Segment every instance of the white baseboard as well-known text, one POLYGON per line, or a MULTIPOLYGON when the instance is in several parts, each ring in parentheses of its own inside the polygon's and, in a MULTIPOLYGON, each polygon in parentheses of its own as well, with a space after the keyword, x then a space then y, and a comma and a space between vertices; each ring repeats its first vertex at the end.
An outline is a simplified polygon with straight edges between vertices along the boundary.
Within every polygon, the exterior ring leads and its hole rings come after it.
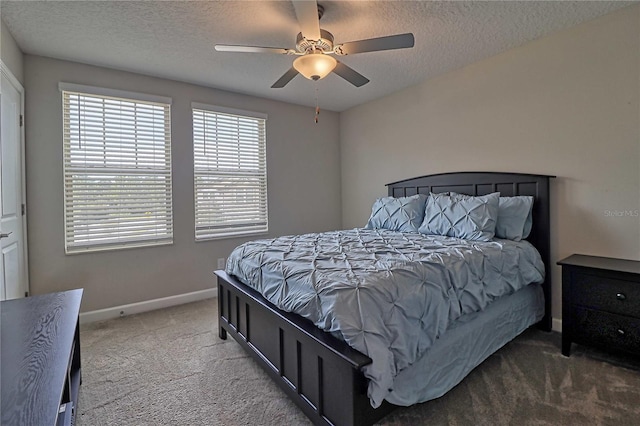
POLYGON ((217 297, 217 289, 214 288, 188 293, 124 305, 103 309, 81 313, 79 319, 81 324, 111 319, 120 317, 178 305, 216 297, 217 297))
MULTIPOLYGON (((217 289, 214 288, 162 298, 129 304, 98 310, 81 313, 79 317, 81 324, 106 320, 128 315, 136 314, 149 311, 178 305, 217 297, 217 289)), ((558 332, 562 332, 562 319, 552 318, 552 330, 558 332)))

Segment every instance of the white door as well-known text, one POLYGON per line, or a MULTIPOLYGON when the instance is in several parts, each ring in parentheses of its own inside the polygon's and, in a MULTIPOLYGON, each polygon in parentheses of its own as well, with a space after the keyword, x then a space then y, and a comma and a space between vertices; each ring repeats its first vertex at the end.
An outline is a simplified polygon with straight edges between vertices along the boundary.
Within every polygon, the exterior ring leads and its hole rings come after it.
POLYGON ((0 300, 24 297, 28 289, 27 263, 26 252, 26 228, 23 213, 24 194, 23 185, 24 168, 23 164, 24 152, 22 124, 21 120, 22 110, 23 88, 2 63, 1 70, 0 95, 0 141, 1 145, 0 154, 0 164, 1 168, 0 179, 0 283, 1 290, 0 300))

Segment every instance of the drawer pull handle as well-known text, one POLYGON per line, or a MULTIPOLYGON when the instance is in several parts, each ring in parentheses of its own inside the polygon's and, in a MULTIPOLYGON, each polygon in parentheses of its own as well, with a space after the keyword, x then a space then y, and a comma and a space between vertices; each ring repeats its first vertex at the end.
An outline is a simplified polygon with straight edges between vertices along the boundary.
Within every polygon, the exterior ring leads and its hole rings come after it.
POLYGON ((624 336, 625 335, 625 331, 621 329, 618 329, 617 331, 620 336, 624 336))
POLYGON ((626 297, 624 293, 617 293, 616 296, 617 300, 621 300, 622 301, 626 299, 626 297))

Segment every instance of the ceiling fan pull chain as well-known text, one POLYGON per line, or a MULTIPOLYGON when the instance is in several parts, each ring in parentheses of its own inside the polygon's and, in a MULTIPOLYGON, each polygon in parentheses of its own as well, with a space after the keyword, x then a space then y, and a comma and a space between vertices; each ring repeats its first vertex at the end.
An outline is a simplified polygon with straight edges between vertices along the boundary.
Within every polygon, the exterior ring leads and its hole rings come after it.
POLYGON ((315 84, 315 99, 316 103, 315 114, 315 122, 317 125, 319 121, 318 118, 320 111, 320 109, 318 103, 318 81, 316 81, 315 84))

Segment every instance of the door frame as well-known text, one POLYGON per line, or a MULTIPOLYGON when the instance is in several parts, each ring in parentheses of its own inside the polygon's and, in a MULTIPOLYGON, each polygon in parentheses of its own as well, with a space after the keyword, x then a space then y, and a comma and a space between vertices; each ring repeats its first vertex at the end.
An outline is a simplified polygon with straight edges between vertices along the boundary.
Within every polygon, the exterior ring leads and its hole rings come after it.
POLYGON ((20 130, 20 157, 21 179, 21 196, 24 207, 24 214, 22 214, 23 248, 23 255, 24 263, 23 267, 24 285, 25 296, 30 295, 29 265, 28 252, 27 216, 26 179, 26 166, 25 131, 26 123, 24 111, 25 107, 25 91, 22 85, 0 58, 0 73, 5 76, 12 86, 19 92, 21 105, 20 108, 21 121, 20 130))

